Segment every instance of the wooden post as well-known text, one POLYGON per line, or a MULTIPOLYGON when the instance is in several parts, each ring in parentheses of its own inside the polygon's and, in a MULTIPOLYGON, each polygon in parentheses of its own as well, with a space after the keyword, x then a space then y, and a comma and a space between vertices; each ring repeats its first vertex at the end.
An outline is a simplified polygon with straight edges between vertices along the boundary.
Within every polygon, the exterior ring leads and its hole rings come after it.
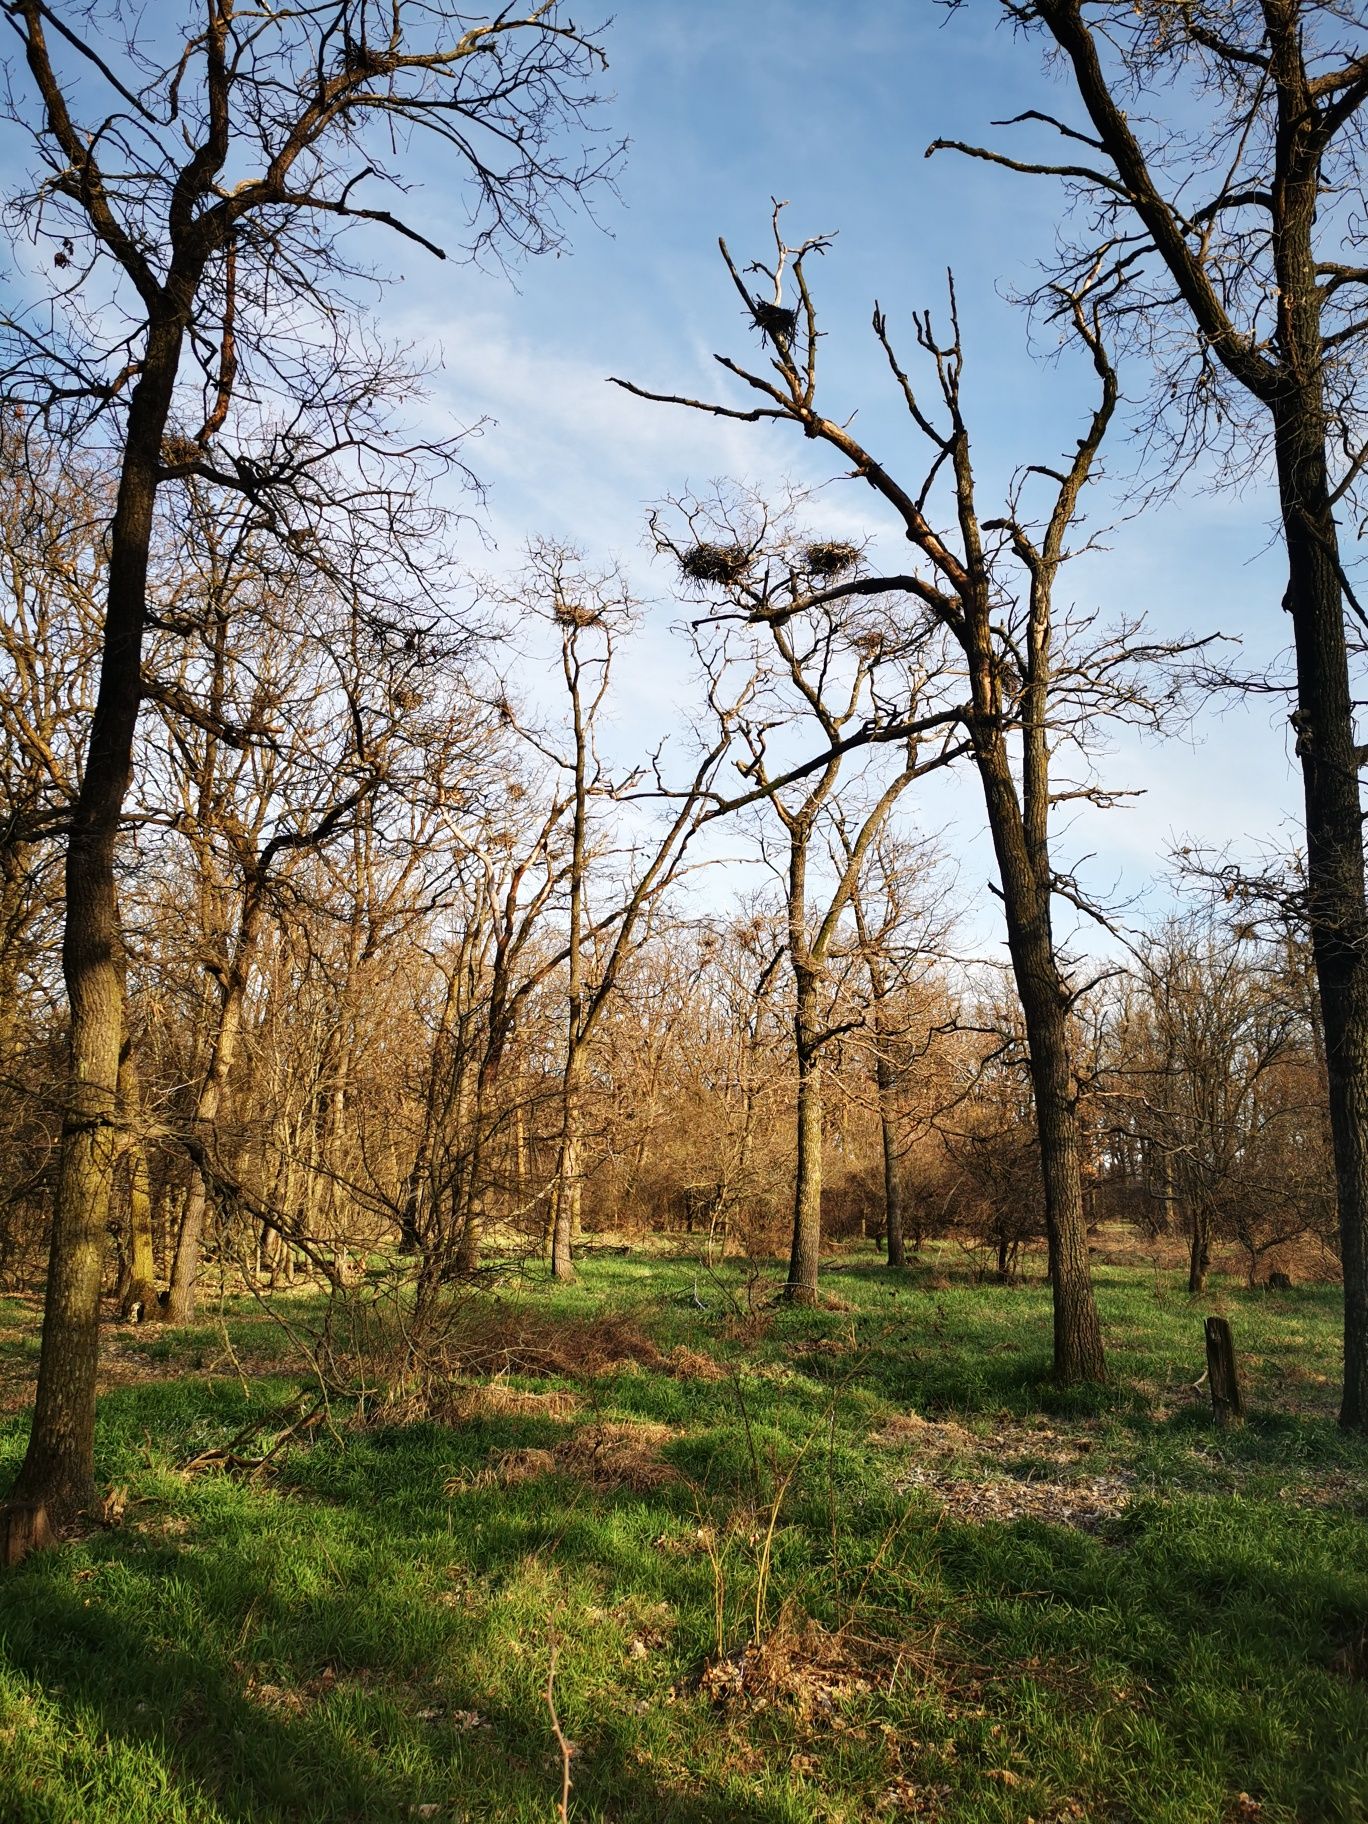
POLYGON ((1217 1425, 1223 1428, 1243 1423, 1244 1409, 1231 1328, 1227 1318, 1210 1316, 1204 1321, 1208 1372, 1213 1411, 1217 1425))

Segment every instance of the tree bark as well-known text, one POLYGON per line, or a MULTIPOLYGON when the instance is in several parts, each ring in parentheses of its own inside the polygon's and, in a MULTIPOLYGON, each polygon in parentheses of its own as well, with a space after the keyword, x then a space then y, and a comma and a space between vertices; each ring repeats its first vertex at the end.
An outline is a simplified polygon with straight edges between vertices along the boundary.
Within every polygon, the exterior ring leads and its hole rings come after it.
POLYGON ((821 1204, 823 1165, 823 1093, 819 1029, 818 976, 812 969, 795 963, 796 986, 795 1027, 798 1078, 797 1091, 797 1151, 792 1242, 785 1296, 789 1302, 810 1306, 816 1304, 821 1242, 821 1204))
POLYGON ((1002 886, 1010 957, 1024 1021, 1037 1120, 1054 1322, 1054 1377, 1064 1385, 1105 1379, 1105 1358, 1091 1275, 1082 1179, 1080 1127, 1070 1061, 1067 986, 1059 973, 1052 935, 1049 883, 1038 878, 1001 730, 990 722, 979 727, 975 749, 1002 886))
POLYGON ((56 1521, 85 1505, 94 1490, 94 1432, 100 1300, 118 1128, 118 1068, 124 1028, 124 954, 117 899, 115 851, 124 800, 131 780, 133 743, 139 707, 148 564, 161 445, 180 356, 183 319, 155 323, 146 342, 143 370, 130 401, 125 448, 111 538, 100 675, 79 793, 74 804, 65 867, 66 909, 61 962, 70 1010, 66 1108, 62 1129, 37 1390, 31 1433, 14 1489, 16 1497, 43 1504, 56 1521))
POLYGON ((1223 1428, 1243 1424, 1244 1406, 1231 1327, 1227 1319, 1212 1315, 1205 1321, 1205 1337, 1210 1391, 1216 1423, 1223 1428))
MULTIPOLYGON (((124 1150, 128 1173, 129 1226, 127 1271, 119 1292, 119 1315, 126 1320, 147 1322, 160 1316, 153 1245, 151 1184, 147 1155, 141 1134, 134 1129, 127 1133, 124 1150)), ((131 1050, 126 1050, 120 1067, 119 1092, 126 1120, 136 1121, 142 1103, 137 1071, 131 1050)))
POLYGON ((583 1119, 579 1055, 577 1050, 567 1066, 562 1099, 562 1124, 558 1153, 556 1185, 550 1229, 550 1264, 552 1277, 561 1281, 573 1281, 577 1276, 574 1265, 572 1243, 579 1224, 583 1168, 583 1119))
POLYGON ((1191 1205, 1190 1230, 1190 1252, 1188 1289, 1190 1296, 1199 1296, 1205 1292, 1210 1265, 1211 1225, 1209 1211, 1195 1198, 1191 1205))
MULTIPOLYGON (((881 1049, 876 1065, 876 1074, 882 1146, 884 1210, 887 1265, 891 1268, 902 1268, 906 1263, 903 1202, 898 1166, 894 1101, 895 1085, 892 1065, 881 1049)), ((876 1039, 882 1040, 876 1018, 876 1039)))

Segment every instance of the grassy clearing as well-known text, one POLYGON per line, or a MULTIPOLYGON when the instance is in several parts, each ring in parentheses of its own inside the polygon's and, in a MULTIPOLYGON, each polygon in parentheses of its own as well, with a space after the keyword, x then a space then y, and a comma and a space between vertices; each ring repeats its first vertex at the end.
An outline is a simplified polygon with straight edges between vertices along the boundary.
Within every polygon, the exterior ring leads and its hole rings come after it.
MULTIPOLYGON (((536 1334, 546 1312, 645 1339, 638 1358, 473 1378, 452 1392, 445 1422, 351 1425, 347 1415, 282 1449, 264 1477, 183 1465, 214 1448, 261 1454, 297 1389, 275 1327, 245 1304, 218 1326, 160 1336, 111 1331, 111 1385, 101 1405, 102 1472, 128 1499, 121 1524, 29 1562, 0 1586, 0 1819, 29 1821, 551 1820, 561 1774, 544 1695, 554 1641, 557 1709, 576 1750, 571 1817, 617 1824, 928 1818, 962 1821, 1350 1821, 1368 1818, 1368 1678, 1353 1645, 1368 1616, 1368 1453, 1333 1427, 1337 1296, 1323 1287, 1277 1295, 1218 1289, 1242 1350, 1254 1415, 1241 1434, 1214 1434, 1198 1393, 1202 1315, 1164 1275, 1104 1267, 1098 1284, 1117 1384, 1068 1397, 1046 1389, 1047 1292, 940 1284, 851 1261, 829 1274, 832 1309, 751 1313, 739 1275, 700 1279, 682 1265, 596 1259, 569 1291, 533 1284, 504 1296, 493 1318, 536 1334)), ((12 1395, 32 1366, 33 1309, 0 1304, 0 1376, 12 1395)), ((0 1428, 0 1475, 22 1448, 21 1413, 0 1428)))

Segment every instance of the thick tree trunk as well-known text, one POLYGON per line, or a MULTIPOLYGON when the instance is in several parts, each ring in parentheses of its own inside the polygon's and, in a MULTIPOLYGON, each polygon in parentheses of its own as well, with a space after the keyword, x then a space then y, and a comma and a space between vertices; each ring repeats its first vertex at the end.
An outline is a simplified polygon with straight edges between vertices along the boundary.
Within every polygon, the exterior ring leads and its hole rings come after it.
POLYGON ((1064 1385, 1105 1379, 1105 1354, 1092 1284, 1082 1177, 1081 1135, 1070 1058, 1067 988, 1057 968, 1050 917, 1050 890, 1044 860, 1034 866, 1004 742, 990 729, 981 731, 976 756, 1001 878, 1011 962, 1024 1020, 1036 1113, 1044 1196, 1049 1276, 1053 1298, 1053 1361, 1055 1378, 1064 1385))
POLYGON ((1302 767, 1307 831, 1308 908, 1324 1033, 1344 1284, 1344 1376, 1341 1422, 1346 1428, 1368 1430, 1368 913, 1365 904, 1361 797, 1335 530, 1325 460, 1323 415, 1317 399, 1291 398, 1277 417, 1277 456, 1290 568, 1286 604, 1292 613, 1298 672, 1297 745, 1302 767))
POLYGON ((144 352, 142 373, 131 398, 120 483, 111 533, 105 620, 100 675, 79 794, 73 807, 65 870, 66 908, 62 960, 70 1013, 68 1073, 36 1398, 29 1444, 14 1487, 18 1498, 43 1504, 55 1520, 85 1505, 94 1489, 94 1431, 100 1295, 116 1153, 118 1068, 123 1034, 123 947, 117 902, 115 852, 123 804, 132 776, 133 741, 142 692, 141 673, 147 577, 160 451, 179 360, 183 329, 174 319, 152 327, 144 352))
POLYGON ((1082 1184, 1079 1126, 1070 1070, 1062 985, 1051 994, 1047 1004, 1026 1015, 1044 1183, 1048 1255, 1054 1312, 1054 1374, 1062 1384, 1105 1379, 1105 1359, 1092 1282, 1082 1184))
POLYGON ((812 970, 797 965, 795 1028, 798 1076, 797 1095, 797 1146, 792 1243, 785 1296, 790 1302, 805 1305, 816 1304, 821 1241, 821 1206, 823 1159, 823 1090, 818 1032, 817 977, 812 970))

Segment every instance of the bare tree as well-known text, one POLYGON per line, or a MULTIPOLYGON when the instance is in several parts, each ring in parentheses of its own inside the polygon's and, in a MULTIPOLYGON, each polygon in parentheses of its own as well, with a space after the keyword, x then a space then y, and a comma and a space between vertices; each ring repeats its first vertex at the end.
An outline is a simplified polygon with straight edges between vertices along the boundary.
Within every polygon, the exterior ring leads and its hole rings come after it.
MULTIPOLYGON (((387 227, 438 253, 432 241, 365 194, 398 178, 366 126, 406 143, 414 132, 433 133, 473 183, 484 212, 480 231, 536 250, 554 239, 553 199, 582 185, 590 167, 558 155, 558 129, 578 118, 597 51, 548 5, 473 22, 450 5, 401 0, 379 18, 349 2, 264 15, 233 0, 206 0, 178 46, 146 29, 113 29, 97 51, 104 10, 87 8, 75 30, 41 0, 7 0, 3 10, 23 61, 8 100, 10 117, 31 131, 39 177, 18 220, 54 258, 55 292, 5 327, 4 394, 105 441, 117 469, 99 680, 67 850, 64 970, 71 1011, 71 1067, 35 1418, 17 1492, 58 1512, 80 1506, 91 1490, 100 1275, 112 1168, 122 1001, 115 853, 141 699, 148 570, 160 487, 191 475, 244 494, 283 535, 309 539, 295 504, 366 487, 365 449, 381 464, 387 439, 376 419, 377 382, 394 364, 343 343, 353 271, 336 237, 357 221, 387 227), (355 484, 338 490, 338 471, 351 467, 355 484)), ((398 442, 389 454, 411 470, 422 458, 398 442)))
POLYGON ((1020 158, 958 142, 935 142, 1009 168, 1059 178, 1079 201, 1079 230, 1065 257, 1071 274, 1096 274, 1113 295, 1117 319, 1160 357, 1160 416, 1188 450, 1214 445, 1244 469, 1271 448, 1288 569, 1283 606, 1291 616, 1296 658, 1296 705, 1291 718, 1302 768, 1307 838, 1308 914, 1323 1009, 1345 1285, 1345 1370, 1341 1423, 1368 1430, 1368 933, 1358 744, 1345 624, 1346 606, 1364 618, 1346 574, 1335 515, 1356 489, 1368 452, 1360 379, 1368 269, 1362 262, 1363 124, 1368 103, 1368 11, 1352 0, 1000 0, 1007 18, 1044 34, 1066 68, 1088 117, 1089 131, 1034 110, 1018 118, 1051 129, 1066 142, 1062 160, 1020 158), (1170 85, 1195 108, 1176 125, 1142 119, 1129 103, 1170 85))
POLYGON ((1117 379, 1101 337, 1096 302, 1086 285, 1059 300, 1093 361, 1098 396, 1084 433, 1062 467, 1032 464, 1018 475, 1003 513, 981 517, 961 388, 964 360, 951 286, 950 339, 940 342, 928 314, 915 318, 916 335, 939 393, 939 423, 898 361, 884 314, 876 305, 873 329, 914 425, 933 453, 920 481, 906 485, 852 433, 849 417, 832 418, 817 405, 818 319, 804 264, 830 243, 821 236, 794 248, 785 243, 775 203, 773 265, 755 265, 774 295, 752 294, 723 243, 723 258, 752 323, 773 350, 767 373, 716 357, 762 404, 714 403, 615 382, 643 397, 735 419, 787 423, 827 445, 890 507, 931 574, 871 575, 831 584, 827 601, 870 594, 902 600, 950 634, 964 658, 970 699, 964 722, 982 789, 998 867, 1011 958, 1028 1034, 1044 1179, 1054 1303, 1055 1373, 1063 1382, 1100 1379, 1106 1369, 1089 1268, 1081 1174, 1076 1083, 1070 1060, 1069 1013, 1078 992, 1053 933, 1053 903, 1058 896, 1080 903, 1078 884, 1052 863, 1049 847, 1051 809, 1065 798, 1114 801, 1089 774, 1069 785, 1055 777, 1056 749, 1066 744, 1084 752, 1101 718, 1116 717, 1154 726, 1172 693, 1144 682, 1153 660, 1171 660, 1189 644, 1157 648, 1134 626, 1098 630, 1091 616, 1057 617, 1054 596, 1072 532, 1118 399, 1117 379), (929 502, 945 476, 957 542, 935 527, 929 502), (1045 483, 1042 517, 1029 515, 1024 490, 1045 483), (797 303, 783 303, 787 284, 797 303))
POLYGON ((900 639, 859 609, 859 596, 833 590, 834 579, 859 567, 856 547, 804 535, 752 505, 706 507, 686 505, 687 543, 668 535, 656 519, 657 542, 675 556, 685 577, 722 594, 698 632, 713 639, 704 661, 715 681, 738 663, 748 682, 737 729, 749 756, 738 765, 747 786, 715 804, 713 817, 757 809, 780 825, 787 959, 794 985, 793 1019, 797 1069, 794 1215, 786 1297, 795 1303, 815 1303, 820 1255, 823 1139, 823 1053, 843 1028, 829 1017, 828 967, 868 853, 908 786, 963 754, 957 705, 946 706, 938 639, 933 628, 921 628, 900 639), (867 781, 867 802, 848 821, 849 844, 844 854, 831 847, 832 869, 818 905, 813 904, 814 879, 847 761, 892 747, 898 763, 867 781))

